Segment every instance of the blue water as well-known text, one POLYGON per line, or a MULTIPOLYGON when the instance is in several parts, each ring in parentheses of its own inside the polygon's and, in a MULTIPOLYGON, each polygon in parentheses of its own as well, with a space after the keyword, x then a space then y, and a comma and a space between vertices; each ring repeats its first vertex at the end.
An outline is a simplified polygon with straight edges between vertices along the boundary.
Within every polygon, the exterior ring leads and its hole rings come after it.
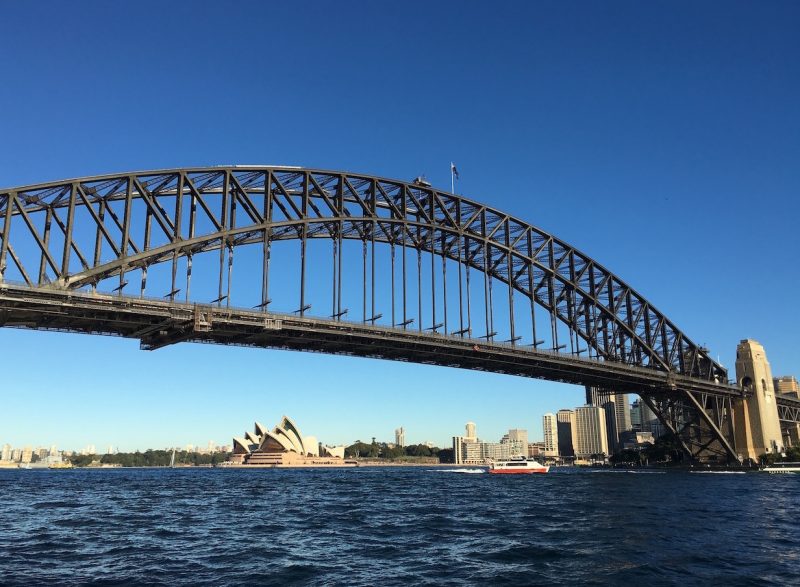
POLYGON ((564 469, 537 476, 499 476, 417 468, 377 468, 350 470, 140 470, 0 471, 0 583, 4 585, 58 584, 263 585, 544 585, 548 584, 677 585, 800 585, 800 475, 589 472, 564 469))

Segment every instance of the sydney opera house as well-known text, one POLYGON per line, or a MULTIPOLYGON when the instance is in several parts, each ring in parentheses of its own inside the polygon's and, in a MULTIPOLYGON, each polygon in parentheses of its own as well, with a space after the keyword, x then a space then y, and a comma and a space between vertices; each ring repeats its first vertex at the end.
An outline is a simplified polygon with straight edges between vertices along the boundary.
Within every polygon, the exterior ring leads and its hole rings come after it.
POLYGON ((344 460, 344 446, 333 447, 321 446, 313 436, 303 437, 299 429, 291 419, 285 416, 271 432, 256 421, 253 432, 246 432, 244 437, 233 437, 233 452, 228 463, 229 466, 298 467, 355 466, 355 462, 344 460))

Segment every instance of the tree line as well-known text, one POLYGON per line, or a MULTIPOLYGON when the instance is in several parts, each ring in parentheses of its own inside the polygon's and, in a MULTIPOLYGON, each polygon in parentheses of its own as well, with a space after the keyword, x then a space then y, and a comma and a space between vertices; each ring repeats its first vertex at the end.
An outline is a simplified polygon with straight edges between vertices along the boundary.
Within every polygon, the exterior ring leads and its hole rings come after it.
POLYGON ((442 462, 450 462, 452 459, 452 449, 440 449, 437 447, 430 447, 424 444, 417 444, 405 446, 390 445, 384 442, 379 443, 374 441, 367 443, 358 440, 345 448, 345 458, 372 458, 392 460, 398 460, 420 458, 437 458, 442 462))
MULTIPOLYGON (((172 454, 172 450, 147 450, 143 452, 121 453, 100 455, 73 455, 66 458, 76 467, 87 466, 94 462, 98 462, 102 464, 115 464, 125 467, 165 467, 170 465, 172 454)), ((218 452, 207 454, 185 451, 176 451, 174 463, 177 466, 185 466, 216 465, 229 459, 229 453, 218 452)))

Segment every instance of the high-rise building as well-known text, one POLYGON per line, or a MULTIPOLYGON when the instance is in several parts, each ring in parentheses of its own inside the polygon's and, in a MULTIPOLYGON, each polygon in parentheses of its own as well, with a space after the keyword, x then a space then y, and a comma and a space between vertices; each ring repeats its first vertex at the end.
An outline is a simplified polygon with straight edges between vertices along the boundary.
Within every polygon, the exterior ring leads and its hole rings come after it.
POLYGON ((614 398, 617 433, 618 437, 632 429, 630 413, 629 397, 628 394, 623 394, 617 393, 614 398))
POLYGON ((601 407, 607 401, 607 397, 614 392, 588 385, 585 388, 586 405, 601 407))
POLYGON ((634 400, 630 407, 631 430, 635 432, 651 432, 656 439, 663 435, 665 431, 661 422, 647 404, 640 398, 634 400))
POLYGON ((464 437, 458 436, 452 437, 453 459, 455 464, 463 464, 463 459, 462 455, 463 453, 463 449, 464 437))
POLYGON ((557 411, 557 425, 558 447, 558 454, 562 457, 573 457, 575 454, 573 444, 573 432, 575 429, 575 413, 573 410, 564 409, 557 411))
POLYGON ((630 413, 632 429, 633 431, 638 432, 643 431, 642 422, 642 411, 641 407, 643 402, 639 399, 635 399, 630 407, 630 413))
POLYGON ((454 460, 456 464, 483 464, 490 460, 508 459, 515 456, 526 455, 527 447, 517 440, 512 441, 506 437, 505 442, 496 443, 482 442, 465 437, 453 437, 454 460))
POLYGON ((18 448, 13 448, 11 454, 11 461, 16 462, 20 462, 22 454, 22 450, 18 448))
POLYGON ((628 394, 620 394, 596 387, 586 386, 586 401, 588 405, 601 407, 605 410, 607 443, 609 452, 614 453, 620 449, 619 441, 621 434, 632 429, 630 410, 628 402, 628 394))
POLYGON ((796 377, 792 376, 782 376, 780 377, 774 378, 773 382, 776 393, 783 394, 790 394, 797 398, 800 398, 800 385, 796 377))
POLYGON ((657 419, 655 415, 646 403, 642 399, 638 398, 631 404, 630 412, 631 418, 631 428, 635 431, 651 431, 650 429, 652 421, 657 419))
POLYGON ((11 459, 12 449, 10 445, 8 444, 4 444, 2 448, 2 452, 0 455, 0 460, 5 461, 10 461, 11 459))
POLYGON ((476 428, 476 424, 473 422, 467 422, 465 426, 466 432, 466 438, 477 439, 476 428))
POLYGON ((544 451, 544 456, 554 457, 559 455, 558 421, 556 415, 548 413, 543 416, 544 451))
POLYGON ((575 419, 576 423, 573 439, 576 456, 579 459, 589 460, 605 458, 608 454, 607 432, 605 419, 606 413, 603 408, 595 406, 584 406, 575 409, 575 419))
POLYGON ((50 446, 48 453, 49 456, 56 456, 58 455, 58 451, 57 446, 54 444, 50 446))
POLYGON ((509 442, 518 442, 523 449, 523 452, 519 454, 525 454, 524 448, 527 447, 528 441, 528 431, 524 429, 510 429, 508 433, 508 438, 509 442))
POLYGON ((502 437, 499 444, 503 445, 503 448, 496 448, 497 443, 480 443, 486 445, 486 448, 483 448, 485 455, 488 450, 494 454, 498 454, 509 455, 504 457, 498 456, 486 456, 486 458, 508 458, 516 456, 526 456, 527 450, 527 430, 515 430, 510 431, 502 437))
POLYGON ((20 463, 31 463, 33 455, 33 450, 31 446, 27 446, 22 450, 20 463))
POLYGON ((522 444, 521 441, 508 439, 506 442, 494 443, 482 442, 474 443, 478 448, 482 462, 486 462, 490 460, 501 460, 521 456, 527 456, 527 444, 522 444))
POLYGON ((537 442, 533 443, 528 443, 528 451, 527 456, 530 458, 541 458, 544 454, 544 442, 537 442))
POLYGON ((395 429, 395 442, 396 446, 401 447, 405 447, 405 440, 404 427, 399 428, 395 429))
POLYGON ((756 459, 766 453, 777 453, 783 451, 783 442, 775 395, 773 379, 763 346, 755 340, 745 339, 738 345, 735 365, 737 381, 744 390, 751 392, 747 399, 736 403, 734 410, 736 447, 742 458, 756 459))

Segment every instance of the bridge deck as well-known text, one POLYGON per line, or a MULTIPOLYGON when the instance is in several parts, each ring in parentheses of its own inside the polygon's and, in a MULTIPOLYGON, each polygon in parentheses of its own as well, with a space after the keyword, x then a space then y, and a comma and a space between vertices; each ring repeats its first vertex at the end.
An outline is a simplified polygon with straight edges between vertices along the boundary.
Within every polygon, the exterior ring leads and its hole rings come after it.
POLYGON ((622 392, 664 393, 679 389, 716 396, 742 397, 742 391, 728 384, 700 380, 652 369, 515 345, 351 322, 308 318, 253 310, 231 309, 208 305, 186 304, 157 300, 18 286, 7 282, 0 285, 0 326, 111 335, 139 339, 143 349, 154 349, 174 343, 186 341, 318 352, 413 362, 463 368, 607 388, 622 392))

